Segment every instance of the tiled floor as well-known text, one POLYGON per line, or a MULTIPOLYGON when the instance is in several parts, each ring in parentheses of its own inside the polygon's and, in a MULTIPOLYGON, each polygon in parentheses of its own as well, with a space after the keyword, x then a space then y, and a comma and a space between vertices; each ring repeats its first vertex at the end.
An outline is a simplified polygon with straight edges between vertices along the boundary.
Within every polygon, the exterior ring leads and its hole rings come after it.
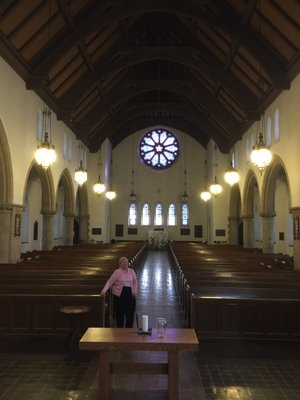
MULTIPOLYGON (((180 400, 300 400, 300 346, 268 344, 261 345, 255 344, 228 344, 204 343, 200 342, 200 349, 198 354, 188 353, 180 354, 180 400)), ((10 342, 2 340, 0 344, 0 400, 97 400, 98 396, 98 367, 96 354, 89 352, 66 352, 61 344, 36 339, 34 340, 14 340, 10 342)), ((139 274, 138 315, 149 314, 150 325, 154 325, 157 316, 167 317, 169 327, 184 327, 183 316, 174 291, 171 274, 166 253, 162 251, 150 251, 147 259, 139 274)), ((165 376, 115 376, 113 380, 112 400, 155 400, 167 400, 167 382, 165 376)), ((149 359, 149 353, 127 353, 115 354, 115 358, 129 359, 136 357, 149 359)), ((160 359, 166 354, 157 352, 150 355, 153 360, 160 359)))

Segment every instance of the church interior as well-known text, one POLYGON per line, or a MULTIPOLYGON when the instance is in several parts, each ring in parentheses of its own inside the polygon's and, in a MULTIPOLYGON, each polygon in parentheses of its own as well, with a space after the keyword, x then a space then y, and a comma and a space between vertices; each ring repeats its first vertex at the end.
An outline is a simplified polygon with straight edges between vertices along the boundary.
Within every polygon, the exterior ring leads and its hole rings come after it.
MULTIPOLYGON (((300 152, 300 6, 299 0, 159 0, 3 0, 0 5, 0 333, 0 400, 36 399, 43 400, 94 400, 99 398, 99 364, 96 352, 80 350, 80 338, 88 327, 114 327, 115 313, 112 294, 100 297, 101 288, 124 255, 138 276, 137 315, 147 314, 153 328, 157 317, 167 317, 169 333, 173 329, 194 329, 199 343, 199 351, 179 354, 178 394, 174 393, 164 374, 112 378, 110 399, 128 399, 217 400, 294 400, 300 398, 300 322, 300 190, 298 157, 300 152)), ((113 356, 131 366, 139 358, 161 360, 165 355, 155 351, 137 356, 125 351, 113 356)))

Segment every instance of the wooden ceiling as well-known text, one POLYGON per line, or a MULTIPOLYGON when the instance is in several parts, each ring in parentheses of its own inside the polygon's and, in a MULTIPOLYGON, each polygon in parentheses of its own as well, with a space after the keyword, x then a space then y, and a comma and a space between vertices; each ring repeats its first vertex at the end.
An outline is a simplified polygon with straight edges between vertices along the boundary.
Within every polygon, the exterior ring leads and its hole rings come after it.
POLYGON ((83 141, 92 153, 97 151, 107 136, 114 146, 136 130, 160 124, 183 130, 205 147, 212 137, 222 152, 227 152, 274 99, 284 90, 289 90, 291 80, 300 72, 300 0, 133 0, 1 0, 0 5, 0 54, 24 80, 28 90, 34 90, 72 130, 78 139, 83 141))

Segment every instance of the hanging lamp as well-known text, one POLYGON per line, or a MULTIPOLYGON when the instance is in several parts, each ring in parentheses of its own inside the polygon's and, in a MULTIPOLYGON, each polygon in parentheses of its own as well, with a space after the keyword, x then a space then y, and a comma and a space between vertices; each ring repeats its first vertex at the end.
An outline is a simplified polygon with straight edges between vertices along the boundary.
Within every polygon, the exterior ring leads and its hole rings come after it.
POLYGON ((211 199, 212 196, 210 192, 208 191, 207 186, 207 151, 205 151, 205 156, 203 172, 204 170, 204 181, 205 185, 204 188, 200 194, 200 198, 204 201, 206 202, 211 199))
POLYGON ((51 131, 51 112, 49 108, 45 105, 42 115, 42 140, 40 144, 39 144, 35 153, 35 158, 38 165, 42 166, 42 168, 46 170, 50 166, 56 161, 56 154, 54 145, 51 144, 51 137, 50 139, 51 131), (48 126, 48 131, 46 130, 48 126))
POLYGON ((79 166, 75 171, 74 178, 76 183, 77 182, 81 187, 87 180, 87 170, 83 165, 83 161, 84 151, 83 146, 80 142, 78 145, 78 158, 80 161, 79 166))
POLYGON ((233 167, 233 165, 232 160, 229 167, 226 171, 224 175, 224 180, 225 178, 226 183, 228 183, 231 187, 239 181, 239 174, 237 170, 233 167))
POLYGON ((100 158, 101 148, 99 151, 99 161, 98 165, 99 169, 99 174, 98 181, 94 184, 93 189, 95 193, 99 196, 104 192, 106 188, 104 183, 102 183, 101 178, 101 173, 100 175, 102 164, 100 158))
POLYGON ((259 130, 258 141, 256 144, 252 146, 252 150, 251 155, 250 154, 252 164, 256 166, 261 174, 262 174, 266 167, 271 163, 272 159, 272 154, 270 150, 270 147, 265 144, 264 139, 264 114, 261 119, 261 124, 258 121, 258 131, 260 126, 261 125, 262 127, 260 132, 259 130))
MULTIPOLYGON (((209 189, 212 194, 216 196, 220 194, 221 193, 223 189, 221 185, 217 182, 216 174, 215 176, 214 182, 210 185, 209 189)), ((214 162, 213 166, 215 170, 215 173, 217 174, 218 163, 217 156, 217 147, 215 144, 214 149, 214 162)))

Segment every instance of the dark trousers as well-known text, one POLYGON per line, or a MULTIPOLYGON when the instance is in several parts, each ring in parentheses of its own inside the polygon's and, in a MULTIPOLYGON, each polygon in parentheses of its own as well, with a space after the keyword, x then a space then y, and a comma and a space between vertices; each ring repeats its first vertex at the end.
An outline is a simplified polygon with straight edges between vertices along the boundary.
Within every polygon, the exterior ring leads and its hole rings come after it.
POLYGON ((134 316, 136 304, 135 298, 133 297, 132 292, 130 287, 123 287, 120 297, 113 295, 114 301, 116 317, 116 323, 118 328, 124 328, 124 320, 126 317, 126 328, 132 328, 133 326, 134 316))

